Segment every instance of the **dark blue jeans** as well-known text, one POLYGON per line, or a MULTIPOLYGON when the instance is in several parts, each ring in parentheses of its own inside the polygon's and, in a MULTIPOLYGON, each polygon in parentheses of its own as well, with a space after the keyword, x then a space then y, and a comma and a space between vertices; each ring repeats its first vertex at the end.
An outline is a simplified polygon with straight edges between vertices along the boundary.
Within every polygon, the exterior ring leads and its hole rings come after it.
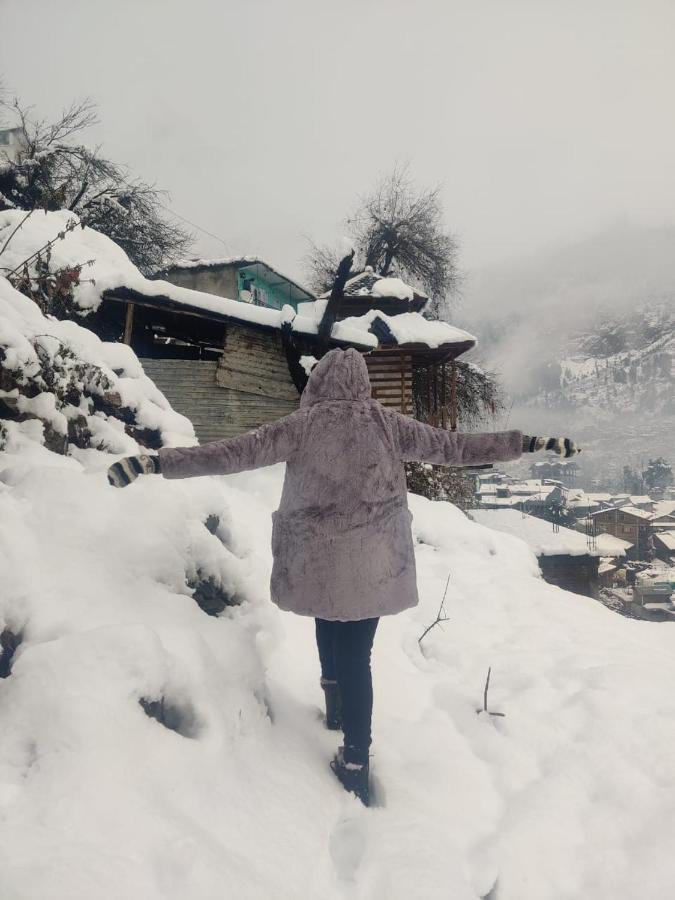
POLYGON ((316 618, 316 639, 320 659, 322 678, 338 682, 342 704, 342 715, 345 750, 355 759, 359 757, 366 761, 371 741, 371 727, 373 695, 370 661, 372 647, 379 619, 375 618, 349 622, 329 621, 316 618))

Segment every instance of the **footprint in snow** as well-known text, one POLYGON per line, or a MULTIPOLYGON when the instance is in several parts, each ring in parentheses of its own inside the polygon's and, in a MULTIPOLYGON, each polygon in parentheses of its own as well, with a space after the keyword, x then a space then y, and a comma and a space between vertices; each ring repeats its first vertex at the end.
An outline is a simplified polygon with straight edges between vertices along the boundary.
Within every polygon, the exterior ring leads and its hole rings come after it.
POLYGON ((337 875, 340 880, 348 882, 354 882, 365 853, 366 845, 367 830, 363 815, 360 811, 355 814, 342 817, 337 823, 329 837, 329 852, 337 875))

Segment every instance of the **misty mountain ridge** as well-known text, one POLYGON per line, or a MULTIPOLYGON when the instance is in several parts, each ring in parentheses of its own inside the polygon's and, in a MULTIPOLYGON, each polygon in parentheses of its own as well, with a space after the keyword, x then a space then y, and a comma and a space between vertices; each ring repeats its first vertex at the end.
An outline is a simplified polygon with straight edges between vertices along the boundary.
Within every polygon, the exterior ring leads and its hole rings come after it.
POLYGON ((470 279, 463 307, 463 324, 478 333, 480 361, 498 372, 523 428, 566 429, 586 441, 587 446, 606 455, 615 470, 621 461, 658 454, 672 455, 675 427, 675 228, 642 229, 621 227, 562 249, 533 254, 529 259, 487 268, 470 279))

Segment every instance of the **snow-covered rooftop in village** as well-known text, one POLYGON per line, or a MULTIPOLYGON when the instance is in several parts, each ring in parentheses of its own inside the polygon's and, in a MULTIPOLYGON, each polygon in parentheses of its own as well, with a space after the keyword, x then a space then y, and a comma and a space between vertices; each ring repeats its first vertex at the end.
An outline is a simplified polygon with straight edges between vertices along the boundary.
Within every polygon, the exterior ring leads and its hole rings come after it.
POLYGON ((632 544, 608 534, 601 534, 596 537, 594 547, 586 535, 562 526, 554 532, 552 522, 530 515, 523 516, 521 512, 509 509, 499 510, 470 509, 470 514, 473 519, 483 525, 524 540, 537 556, 564 555, 574 556, 587 555, 601 557, 624 556, 632 544))
POLYGON ((654 506, 653 510, 654 516, 658 517, 666 515, 675 515, 675 500, 661 500, 659 501, 654 501, 654 506))
POLYGON ((614 511, 628 514, 628 515, 642 519, 647 520, 651 519, 653 515, 651 512, 629 505, 622 506, 616 506, 594 512, 590 514, 593 517, 614 511))
POLYGON ((666 531, 655 533, 655 539, 661 542, 666 549, 675 553, 675 530, 671 531, 666 531))
POLYGON ((566 459, 554 458, 535 462, 533 465, 534 468, 546 467, 552 465, 556 465, 566 467, 573 467, 578 466, 578 462, 574 459, 566 459))

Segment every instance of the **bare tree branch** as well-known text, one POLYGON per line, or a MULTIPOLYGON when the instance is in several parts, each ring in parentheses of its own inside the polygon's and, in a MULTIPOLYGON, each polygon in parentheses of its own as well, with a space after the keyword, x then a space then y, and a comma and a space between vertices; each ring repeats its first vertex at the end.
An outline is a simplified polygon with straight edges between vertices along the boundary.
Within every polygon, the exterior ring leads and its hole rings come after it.
MULTIPOLYGON (((359 199, 356 209, 346 223, 360 261, 383 276, 398 275, 430 295, 432 311, 439 313, 459 284, 456 240, 444 229, 440 188, 420 189, 414 187, 406 166, 398 166, 379 182, 371 193, 359 199)), ((338 256, 329 248, 311 243, 306 262, 310 283, 316 290, 327 290, 335 274, 338 256)))
POLYGON ((147 275, 185 255, 192 241, 192 236, 177 224, 164 216, 163 207, 165 193, 139 179, 132 178, 127 169, 103 157, 99 147, 90 148, 76 141, 80 134, 97 122, 95 105, 89 98, 67 107, 54 123, 34 118, 31 109, 15 100, 10 104, 0 102, 0 108, 11 113, 21 132, 23 146, 16 161, 0 168, 0 208, 70 210, 78 215, 82 223, 107 235, 122 247, 136 265, 147 275))
POLYGON ((488 715, 500 717, 505 717, 505 714, 500 712, 493 712, 488 709, 488 693, 491 674, 491 666, 488 669, 484 691, 483 702, 483 710, 477 710, 477 714, 483 712, 488 714, 488 715))
POLYGON ((432 628, 438 624, 449 621, 449 617, 444 615, 444 605, 450 580, 451 574, 449 572, 442 599, 436 618, 424 631, 418 639, 418 644, 420 645, 425 636, 430 632, 432 628))

